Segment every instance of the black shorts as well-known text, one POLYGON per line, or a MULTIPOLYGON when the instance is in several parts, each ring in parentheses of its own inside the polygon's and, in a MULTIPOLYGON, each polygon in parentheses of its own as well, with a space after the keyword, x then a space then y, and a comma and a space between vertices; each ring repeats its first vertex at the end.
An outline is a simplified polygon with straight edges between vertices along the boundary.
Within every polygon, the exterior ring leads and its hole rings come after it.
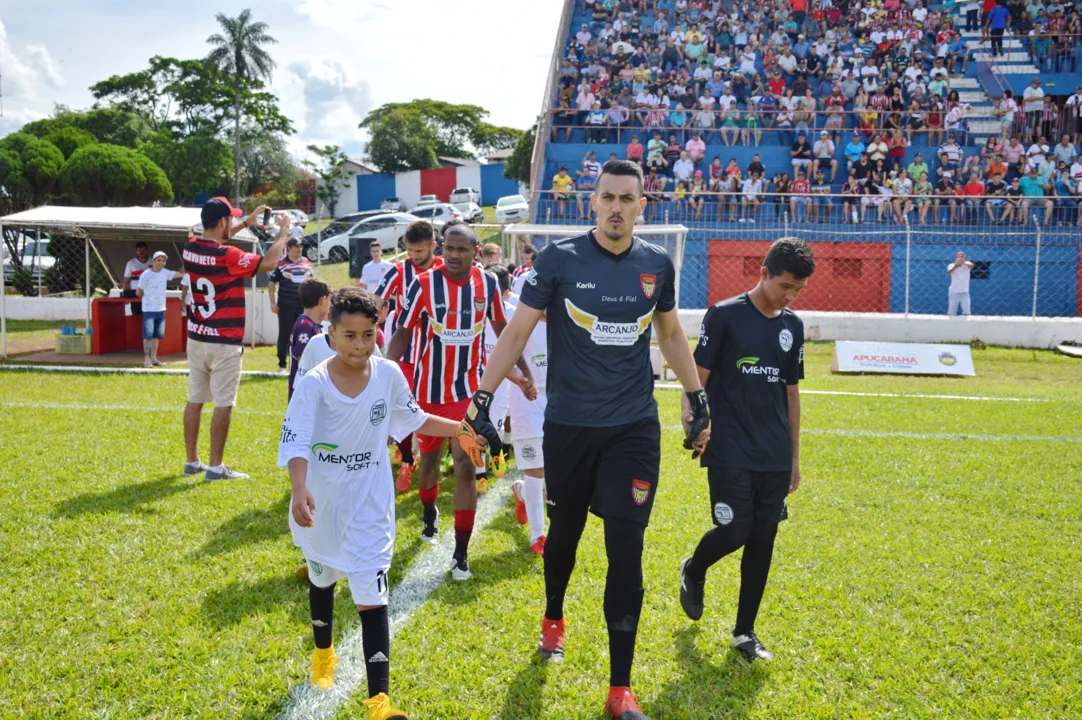
POLYGON ((728 526, 732 525, 749 527, 757 523, 779 522, 788 518, 786 502, 792 472, 780 471, 758 471, 726 466, 712 466, 707 468, 710 491, 711 512, 714 523, 719 526, 728 526))
POLYGON ((644 526, 648 524, 658 485, 661 453, 661 434, 659 420, 655 417, 611 427, 581 427, 545 422, 543 445, 547 494, 548 516, 552 520, 562 517, 573 519, 583 518, 588 511, 602 518, 611 516, 632 521, 644 526))

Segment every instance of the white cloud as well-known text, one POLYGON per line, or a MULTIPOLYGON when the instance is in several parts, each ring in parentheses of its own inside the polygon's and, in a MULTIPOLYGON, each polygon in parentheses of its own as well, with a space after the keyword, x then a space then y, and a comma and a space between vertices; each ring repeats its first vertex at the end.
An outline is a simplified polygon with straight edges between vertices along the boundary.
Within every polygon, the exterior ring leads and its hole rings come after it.
POLYGON ((4 95, 8 105, 24 106, 28 103, 36 103, 44 100, 48 90, 64 87, 65 81, 58 68, 45 46, 38 44, 17 45, 12 43, 4 23, 0 19, 0 63, 3 69, 4 95))
POLYGON ((358 126, 362 119, 374 106, 369 84, 356 78, 351 67, 344 58, 332 55, 294 57, 276 76, 274 84, 280 100, 282 111, 294 121, 298 132, 294 142, 294 150, 299 152, 308 144, 339 144, 349 153, 358 154, 363 146, 364 134, 358 126))

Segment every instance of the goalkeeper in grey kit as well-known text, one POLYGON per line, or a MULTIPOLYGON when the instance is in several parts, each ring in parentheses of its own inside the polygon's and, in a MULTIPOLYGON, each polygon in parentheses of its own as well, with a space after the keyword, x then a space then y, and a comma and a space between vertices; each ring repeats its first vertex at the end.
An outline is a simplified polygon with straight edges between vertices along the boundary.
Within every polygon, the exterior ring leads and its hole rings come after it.
POLYGON ((646 205, 641 167, 618 159, 603 165, 591 204, 597 215, 597 227, 580 236, 555 241, 539 254, 525 278, 518 308, 498 341, 459 432, 464 447, 486 441, 498 452, 499 438, 489 413, 493 393, 514 364, 543 312, 547 312, 548 366, 548 404, 545 414, 543 449, 548 497, 549 532, 544 550, 546 604, 538 650, 543 659, 560 663, 564 654, 564 597, 574 567, 576 549, 590 512, 603 519, 608 568, 603 608, 609 633, 610 674, 606 713, 619 720, 647 720, 629 686, 643 593, 642 557, 645 532, 660 479, 661 435, 649 353, 651 328, 657 332, 659 347, 687 393, 685 448, 701 451, 710 437, 708 408, 686 337, 677 318, 674 267, 665 250, 632 235, 635 221, 646 205))

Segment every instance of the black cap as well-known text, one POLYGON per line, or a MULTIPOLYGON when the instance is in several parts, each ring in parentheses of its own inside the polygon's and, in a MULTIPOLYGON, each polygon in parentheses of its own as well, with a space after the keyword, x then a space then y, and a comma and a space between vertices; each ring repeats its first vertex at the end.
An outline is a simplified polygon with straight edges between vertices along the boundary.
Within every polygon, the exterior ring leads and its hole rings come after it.
POLYGON ((239 217, 243 214, 241 210, 233 207, 227 199, 219 196, 210 199, 202 206, 201 213, 201 221, 204 228, 216 226, 220 219, 228 217, 239 217))
POLYGON ((291 238, 287 240, 286 245, 287 248, 301 246, 301 241, 295 237, 291 237, 291 238))

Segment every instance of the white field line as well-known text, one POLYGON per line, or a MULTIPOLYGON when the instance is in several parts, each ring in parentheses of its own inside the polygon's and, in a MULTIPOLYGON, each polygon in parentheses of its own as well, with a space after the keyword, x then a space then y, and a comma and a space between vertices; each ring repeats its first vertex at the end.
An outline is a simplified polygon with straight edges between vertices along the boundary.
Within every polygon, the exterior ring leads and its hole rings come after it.
MULTIPOLYGON (((805 435, 813 435, 876 438, 916 439, 937 440, 958 440, 1000 442, 1041 442, 1074 444, 1082 442, 1082 437, 1070 436, 1005 435, 954 433, 921 433, 898 431, 872 431, 837 428, 803 428, 801 432, 805 435)), ((683 433, 683 427, 675 425, 666 425, 662 427, 666 431, 683 433)))
MULTIPOLYGON (((360 623, 350 633, 335 644, 338 659, 334 685, 327 692, 320 691, 306 681, 292 688, 288 706, 277 716, 283 720, 309 720, 334 717, 339 706, 350 700, 365 678, 365 666, 360 623)), ((437 588, 447 579, 454 542, 454 533, 452 529, 444 533, 437 543, 422 550, 414 560, 400 583, 392 589, 389 599, 389 624, 392 639, 437 588)), ((479 499, 474 530, 475 536, 484 530, 499 510, 506 505, 511 483, 518 476, 513 471, 491 486, 490 492, 479 499)), ((337 602, 350 601, 347 594, 339 598, 337 602)), ((450 517, 442 520, 445 526, 451 525, 450 517)), ((391 660, 393 664, 395 654, 392 644, 391 660)))
MULTIPOLYGON (((87 366, 38 365, 22 364, 0 364, 0 371, 89 374, 142 374, 165 375, 179 375, 186 376, 190 371, 186 368, 153 368, 131 367, 87 366)), ((277 372, 269 371, 241 371, 241 376, 262 377, 288 377, 277 372)))
MULTIPOLYGON (((176 413, 183 413, 184 409, 183 403, 173 407, 159 407, 99 404, 35 402, 1 401, 0 407, 40 409, 49 410, 102 411, 176 413)), ((233 414, 252 415, 271 415, 284 417, 285 410, 275 411, 235 409, 233 414)))
MULTIPOLYGON (((811 390, 802 388, 800 392, 802 396, 807 395, 838 396, 878 398, 887 398, 952 400, 1001 402, 1046 402, 1046 398, 1030 397, 1011 397, 960 395, 908 393, 887 393, 844 391, 811 390)), ((656 383, 654 388, 664 390, 683 390, 679 384, 671 383, 656 383)))

